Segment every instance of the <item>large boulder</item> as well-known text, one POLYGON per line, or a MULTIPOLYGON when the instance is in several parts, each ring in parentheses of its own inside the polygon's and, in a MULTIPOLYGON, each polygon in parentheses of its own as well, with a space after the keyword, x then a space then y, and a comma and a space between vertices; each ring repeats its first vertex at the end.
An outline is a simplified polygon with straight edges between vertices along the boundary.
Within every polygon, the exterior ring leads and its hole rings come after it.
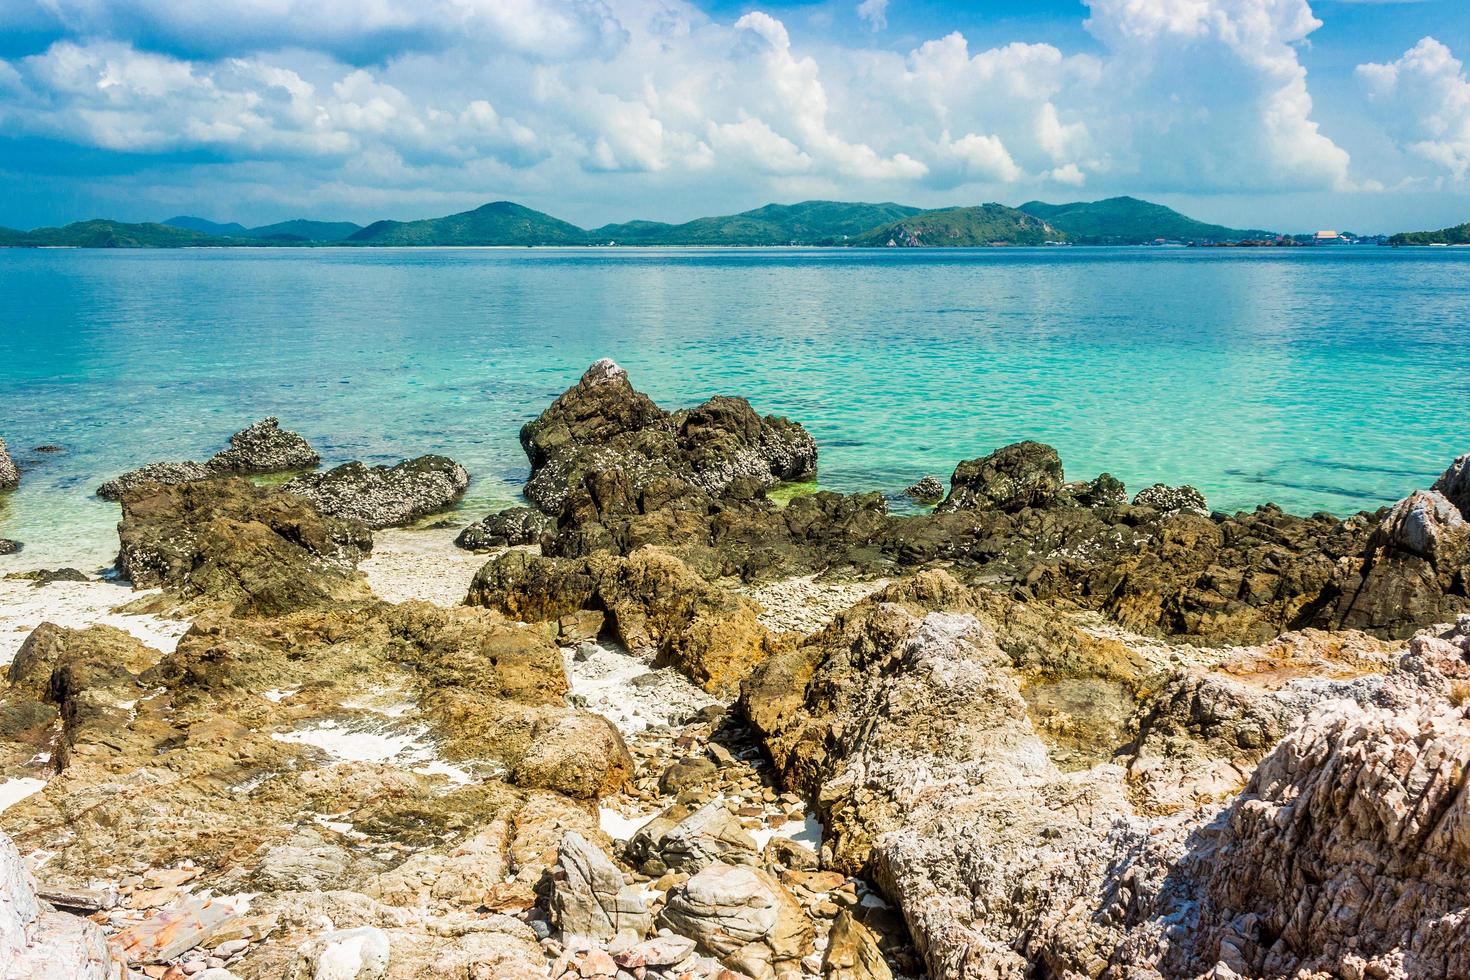
POLYGON ((546 558, 513 551, 491 560, 476 575, 466 601, 527 622, 554 622, 583 610, 603 611, 616 639, 630 649, 656 649, 658 666, 673 666, 711 692, 730 692, 770 650, 770 636, 758 621, 758 607, 749 600, 708 583, 676 558, 651 547, 624 558, 601 554, 579 559, 546 558))
POLYGON ((960 463, 952 475, 950 494, 938 507, 942 511, 969 509, 991 509, 1014 511, 1029 507, 1044 506, 1053 500, 1064 484, 1062 463, 1055 449, 1044 444, 1027 441, 1003 447, 985 457, 960 463))
POLYGON ((1432 489, 1442 494, 1453 503, 1463 516, 1470 520, 1470 453, 1456 459, 1437 480, 1432 489))
POLYGON ((34 980, 123 980, 129 975, 125 962, 113 952, 102 929, 88 919, 56 911, 37 898, 35 883, 10 837, 0 833, 0 977, 34 980))
POLYGON ((369 530, 354 521, 323 516, 305 499, 234 477, 171 485, 145 484, 123 495, 118 570, 138 588, 168 586, 179 599, 226 606, 244 614, 274 614, 331 600, 365 597, 368 589, 352 569, 372 548, 369 530))
POLYGON ((1379 535, 1384 544, 1432 560, 1465 550, 1470 528, 1457 506, 1438 490, 1416 492, 1398 502, 1380 522, 1379 535))
POLYGON ((695 941, 700 951, 757 980, 773 980, 791 970, 799 971, 799 963, 813 942, 813 928, 797 903, 776 880, 758 869, 716 863, 708 866, 669 893, 668 902, 658 917, 658 925, 695 941))
POLYGON ((320 457, 304 438, 295 432, 280 428, 278 418, 267 417, 230 436, 230 448, 218 453, 205 464, 213 472, 223 474, 261 474, 278 473, 315 468, 321 461, 320 457))
POLYGON ((391 466, 367 466, 360 462, 348 463, 321 474, 307 474, 285 483, 283 490, 307 498, 323 514, 353 520, 375 529, 405 525, 427 515, 446 509, 462 496, 469 484, 469 475, 463 467, 446 456, 426 455, 391 466))
POLYGON ((18 486, 20 477, 18 469, 8 451, 4 439, 0 437, 0 491, 6 491, 13 490, 18 486))
POLYGON ((1151 507, 1166 515, 1181 513, 1192 513, 1205 515, 1209 513, 1205 498, 1201 492, 1189 485, 1171 486, 1159 482, 1140 491, 1135 496, 1133 502, 1134 506, 1151 507))
POLYGON ((320 463, 320 457, 302 436, 292 431, 280 428, 278 418, 267 417, 230 436, 230 446, 203 463, 192 461, 150 463, 103 483, 95 492, 104 500, 117 501, 129 490, 147 483, 176 484, 192 482, 217 476, 283 473, 313 468, 320 463))
POLYGON ((553 528, 555 523, 550 517, 535 508, 527 507, 512 507, 488 516, 464 528, 456 538, 455 546, 472 551, 488 551, 510 546, 537 544, 543 535, 553 528))
POLYGON ((653 917, 646 906, 639 889, 625 883, 623 874, 602 851, 579 834, 571 832, 562 839, 551 881, 550 906, 552 922, 563 935, 563 942, 574 944, 578 941, 606 942, 621 936, 637 941, 647 937, 653 931, 653 917))

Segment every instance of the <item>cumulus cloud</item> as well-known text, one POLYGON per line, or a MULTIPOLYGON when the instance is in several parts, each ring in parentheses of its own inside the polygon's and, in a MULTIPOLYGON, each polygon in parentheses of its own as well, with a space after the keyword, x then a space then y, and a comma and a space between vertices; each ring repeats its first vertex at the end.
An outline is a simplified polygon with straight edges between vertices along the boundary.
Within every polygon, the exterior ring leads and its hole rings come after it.
POLYGON ((1462 63, 1447 46, 1432 37, 1425 37, 1394 62, 1383 64, 1371 63, 1358 66, 1357 75, 1389 131, 1412 153, 1436 166, 1458 183, 1470 176, 1470 84, 1462 63))
MULTIPOLYGON (((0 7, 0 23, 44 20, 55 34, 32 53, 0 62, 0 123, 10 137, 35 136, 123 153, 210 152, 221 183, 281 161, 310 160, 290 173, 304 202, 330 193, 364 201, 418 201, 445 194, 606 194, 605 189, 717 186, 765 199, 787 192, 894 198, 923 191, 963 202, 1056 187, 1122 191, 1327 189, 1354 186, 1348 153, 1319 128, 1298 47, 1320 26, 1306 0, 1090 0, 1087 27, 1100 43, 1099 53, 1074 53, 1044 42, 975 47, 957 31, 892 50, 877 44, 796 43, 783 20, 759 9, 722 21, 687 0, 253 0, 223 6, 188 0, 16 0, 0 7)), ((1454 131, 1454 79, 1464 76, 1427 54, 1363 72, 1378 99, 1414 98, 1430 85, 1443 107, 1421 115, 1415 151, 1465 170, 1464 130, 1454 131)), ((857 13, 875 31, 885 25, 885 0, 861 0, 857 13)), ((207 182, 210 166, 198 165, 189 175, 207 182)))

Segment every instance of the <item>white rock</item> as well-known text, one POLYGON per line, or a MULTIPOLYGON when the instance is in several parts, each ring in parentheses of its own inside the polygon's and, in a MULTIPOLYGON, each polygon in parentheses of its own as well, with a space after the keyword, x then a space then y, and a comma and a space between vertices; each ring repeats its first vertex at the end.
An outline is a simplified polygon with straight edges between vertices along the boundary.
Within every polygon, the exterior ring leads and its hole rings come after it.
POLYGON ((377 927, 361 927, 330 932, 311 940, 301 948, 291 980, 380 980, 387 975, 391 945, 387 933, 377 927))

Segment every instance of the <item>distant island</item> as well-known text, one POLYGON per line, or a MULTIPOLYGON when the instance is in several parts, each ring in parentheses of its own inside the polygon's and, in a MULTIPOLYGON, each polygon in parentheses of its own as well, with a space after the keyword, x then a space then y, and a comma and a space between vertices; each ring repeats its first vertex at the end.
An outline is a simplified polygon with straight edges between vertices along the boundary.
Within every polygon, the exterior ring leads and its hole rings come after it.
POLYGON ((1434 231, 1412 232, 1395 234, 1388 239, 1389 244, 1395 246, 1470 245, 1470 223, 1459 225, 1434 231))
MULTIPOLYGON (((467 212, 413 221, 380 220, 367 225, 298 219, 252 228, 182 214, 160 223, 127 223, 100 219, 26 231, 0 228, 0 247, 160 248, 268 246, 730 246, 962 247, 1060 245, 1248 245, 1308 243, 1313 236, 1289 237, 1258 229, 1236 229, 1198 221, 1162 205, 1128 196, 1099 201, 1056 204, 1033 201, 1014 208, 995 203, 928 210, 894 203, 809 201, 788 205, 772 204, 738 214, 700 218, 680 224, 640 220, 588 229, 509 201, 494 202, 467 212)), ((1470 235, 1470 225, 1428 235, 1470 235)))

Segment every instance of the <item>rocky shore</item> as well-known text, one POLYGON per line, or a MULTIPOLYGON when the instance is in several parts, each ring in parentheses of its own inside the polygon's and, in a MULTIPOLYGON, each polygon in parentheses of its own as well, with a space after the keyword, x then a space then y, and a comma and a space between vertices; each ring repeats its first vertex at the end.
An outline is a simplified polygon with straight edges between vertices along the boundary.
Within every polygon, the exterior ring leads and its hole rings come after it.
POLYGON ((317 472, 318 454, 272 418, 245 429, 208 462, 146 465, 103 488, 120 503, 118 582, 61 570, 0 581, 0 767, 0 976, 57 978, 723 980, 890 980, 894 978, 1449 978, 1470 974, 1470 456, 1390 509, 1345 517, 1213 512, 1197 489, 1156 485, 1133 494, 1109 475, 1070 481, 1055 450, 1036 442, 998 448, 908 490, 933 510, 891 515, 883 493, 770 495, 778 485, 815 478, 819 447, 802 426, 725 395, 677 413, 659 408, 611 361, 600 361, 522 430, 528 504, 461 526, 404 529, 453 504, 470 476, 443 456, 317 472))

